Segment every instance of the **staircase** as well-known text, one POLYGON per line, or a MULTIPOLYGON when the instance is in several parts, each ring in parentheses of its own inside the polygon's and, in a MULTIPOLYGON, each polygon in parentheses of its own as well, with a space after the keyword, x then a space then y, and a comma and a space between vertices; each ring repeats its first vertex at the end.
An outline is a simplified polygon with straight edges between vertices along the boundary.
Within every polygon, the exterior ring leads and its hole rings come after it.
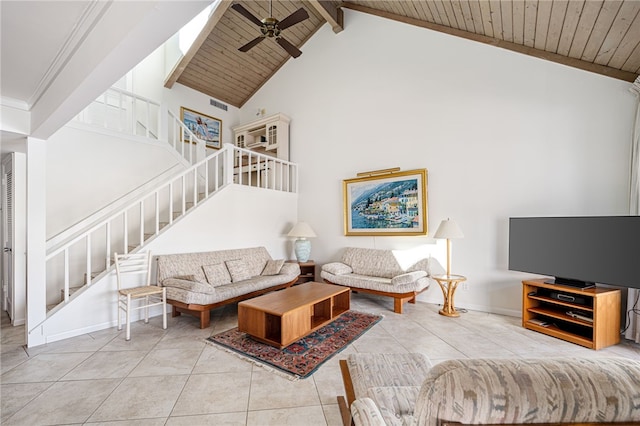
MULTIPOLYGON (((86 226, 82 230, 74 229, 67 238, 56 236, 56 242, 48 247, 46 258, 46 276, 47 300, 58 298, 60 302, 46 305, 46 319, 28 330, 31 333, 68 306, 83 292, 100 282, 113 269, 115 253, 132 253, 143 250, 149 243, 211 198, 226 186, 236 184, 286 192, 297 192, 297 166, 287 161, 226 144, 220 149, 205 157, 205 143, 199 139, 170 111, 158 108, 159 114, 155 120, 150 111, 160 104, 117 89, 110 89, 110 94, 102 97, 98 106, 92 104, 82 115, 91 117, 90 126, 101 122, 100 130, 118 131, 156 140, 160 143, 169 144, 189 166, 122 206, 109 206, 93 216, 102 218, 86 226), (96 108, 103 108, 107 115, 113 115, 113 109, 119 109, 124 105, 128 107, 117 113, 125 122, 113 128, 114 120, 108 119, 97 120, 96 108), (147 106, 144 113, 136 106, 140 103, 147 106), (153 124, 165 123, 165 129, 153 124), (247 163, 258 167, 246 167, 247 163), (137 121, 142 116, 145 122, 137 121)), ((28 306, 28 316, 30 310, 39 307, 28 306)))

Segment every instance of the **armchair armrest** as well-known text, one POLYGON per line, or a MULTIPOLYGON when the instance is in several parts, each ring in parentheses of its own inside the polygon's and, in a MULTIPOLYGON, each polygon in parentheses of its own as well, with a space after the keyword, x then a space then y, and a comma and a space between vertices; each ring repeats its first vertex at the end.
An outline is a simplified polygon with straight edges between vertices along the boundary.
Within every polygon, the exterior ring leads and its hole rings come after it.
POLYGON ((356 399, 351 406, 351 411, 353 422, 356 426, 364 425, 371 426, 387 426, 382 415, 375 403, 371 398, 365 397, 364 398, 356 399))
POLYGON ((334 275, 342 275, 349 274, 353 272, 353 270, 350 266, 340 262, 333 262, 322 265, 322 271, 330 273, 334 275))

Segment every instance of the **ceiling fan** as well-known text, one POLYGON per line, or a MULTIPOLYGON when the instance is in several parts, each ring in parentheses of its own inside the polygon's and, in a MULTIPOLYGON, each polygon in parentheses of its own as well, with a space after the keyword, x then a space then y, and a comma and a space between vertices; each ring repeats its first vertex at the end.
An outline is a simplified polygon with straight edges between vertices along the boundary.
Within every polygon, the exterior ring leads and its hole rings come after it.
POLYGON ((230 6, 236 11, 253 23, 260 27, 261 35, 244 45, 238 49, 243 52, 247 52, 266 38, 275 38, 275 41, 290 55, 295 58, 299 57, 302 53, 297 47, 281 36, 281 31, 309 18, 308 12, 303 7, 297 10, 285 18, 281 22, 272 16, 272 4, 270 1, 269 16, 260 20, 240 4, 236 3, 230 6))

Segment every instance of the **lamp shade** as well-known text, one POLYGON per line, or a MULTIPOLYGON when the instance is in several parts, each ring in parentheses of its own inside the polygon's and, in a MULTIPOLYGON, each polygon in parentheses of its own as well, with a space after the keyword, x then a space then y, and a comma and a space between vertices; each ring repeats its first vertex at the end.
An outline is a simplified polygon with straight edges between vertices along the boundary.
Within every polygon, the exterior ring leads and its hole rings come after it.
POLYGON ((459 227, 456 222, 450 219, 447 219, 442 221, 435 233, 434 238, 442 239, 446 239, 463 238, 464 235, 459 227))
POLYGON ((316 237, 315 233, 309 225, 305 222, 298 222, 289 232, 287 235, 291 237, 307 238, 316 237))

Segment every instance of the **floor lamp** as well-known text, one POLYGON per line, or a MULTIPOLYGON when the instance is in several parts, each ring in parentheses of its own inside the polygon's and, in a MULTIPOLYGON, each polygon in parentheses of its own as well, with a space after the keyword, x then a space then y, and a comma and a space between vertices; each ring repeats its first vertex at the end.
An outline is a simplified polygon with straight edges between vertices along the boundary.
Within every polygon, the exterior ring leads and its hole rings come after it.
POLYGON ((451 239, 458 238, 463 238, 464 236, 461 230, 455 221, 448 219, 442 221, 435 233, 433 238, 440 239, 447 239, 447 275, 450 276, 451 274, 451 239))

